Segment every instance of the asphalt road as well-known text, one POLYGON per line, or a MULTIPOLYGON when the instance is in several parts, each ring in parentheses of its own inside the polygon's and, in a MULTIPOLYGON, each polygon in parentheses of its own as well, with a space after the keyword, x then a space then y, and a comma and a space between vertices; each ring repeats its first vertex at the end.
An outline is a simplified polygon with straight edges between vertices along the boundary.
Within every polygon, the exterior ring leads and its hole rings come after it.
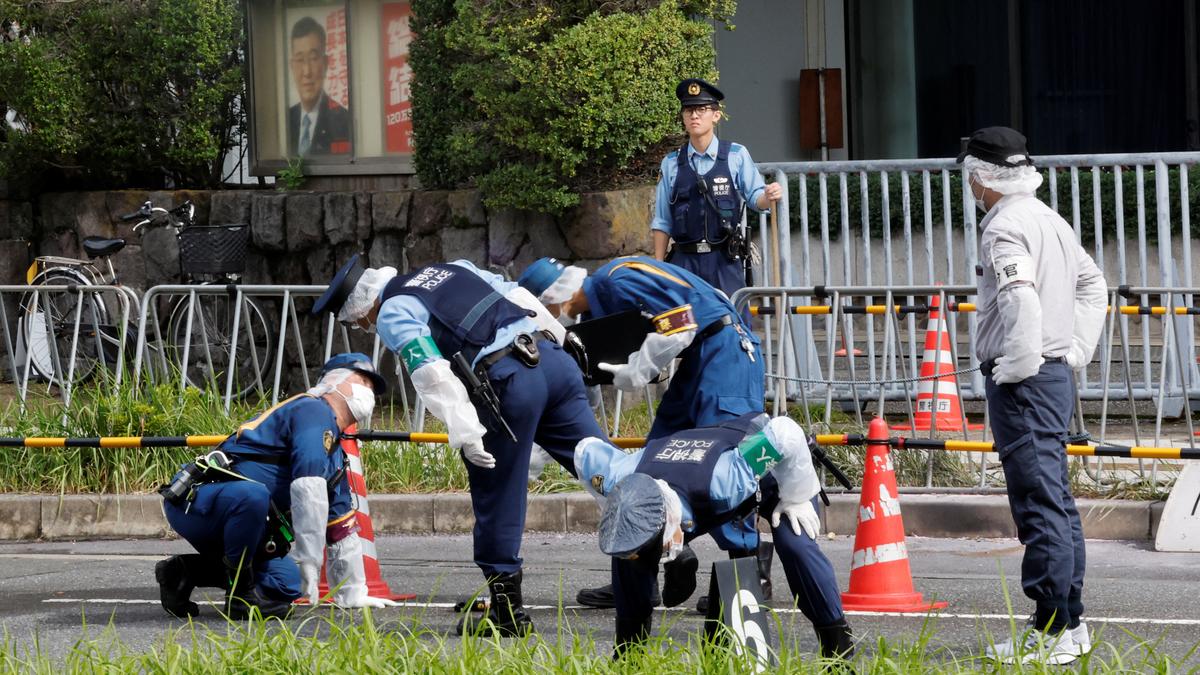
MULTIPOLYGON (((63 543, 0 543, 0 616, 11 645, 30 646, 35 636, 42 649, 55 657, 63 656, 82 635, 100 637, 112 630, 128 650, 146 650, 161 640, 167 628, 183 625, 160 610, 152 564, 166 554, 190 550, 182 541, 129 540, 63 543)), ((907 539, 917 590, 951 604, 938 617, 853 614, 848 618, 866 650, 878 635, 893 640, 916 640, 924 628, 932 631, 930 658, 963 657, 979 654, 988 633, 998 642, 1010 634, 1004 582, 1020 623, 1031 609, 1018 584, 1021 547, 1014 540, 954 540, 913 538, 907 539)), ((1200 554, 1157 554, 1142 543, 1092 541, 1088 543, 1087 618, 1096 637, 1135 651, 1139 638, 1157 641, 1156 649, 1183 662, 1185 669, 1199 667, 1200 660, 1188 654, 1200 640, 1200 554)), ((576 608, 573 597, 578 588, 606 583, 609 563, 597 552, 594 536, 529 534, 525 544, 525 599, 541 632, 553 640, 560 617, 574 633, 591 631, 602 654, 611 649, 612 612, 576 608)), ((479 572, 470 561, 470 538, 465 536, 383 537, 378 543, 385 579, 395 591, 417 592, 419 598, 411 607, 376 611, 376 620, 417 622, 437 632, 452 633, 455 619, 448 605, 483 585, 479 572)), ((802 650, 816 650, 815 640, 808 623, 783 600, 786 583, 782 570, 774 566, 775 601, 788 642, 797 639, 802 650)), ((678 639, 701 631, 701 617, 689 609, 659 613, 656 625, 678 639)), ((847 583, 852 540, 843 536, 823 543, 844 588, 847 583)), ((223 632, 228 628, 212 606, 204 606, 199 621, 223 632)), ((720 554, 706 539, 695 546, 704 567, 720 554)), ((197 593, 217 601, 220 597, 214 590, 197 593)))

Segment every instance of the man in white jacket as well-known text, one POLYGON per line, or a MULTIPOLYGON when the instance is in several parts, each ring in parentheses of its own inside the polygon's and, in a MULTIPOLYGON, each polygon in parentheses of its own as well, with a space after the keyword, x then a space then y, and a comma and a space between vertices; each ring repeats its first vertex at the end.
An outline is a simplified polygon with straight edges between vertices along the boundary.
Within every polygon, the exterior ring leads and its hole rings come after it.
POLYGON ((1051 663, 1068 663, 1090 649, 1090 639, 1081 618, 1085 547, 1080 518, 1069 489, 1065 443, 1075 400, 1074 371, 1091 361, 1106 314, 1107 287, 1101 271, 1080 245, 1071 226, 1034 195, 1042 179, 1033 166, 1023 135, 1006 127, 981 128, 968 139, 959 158, 968 173, 971 194, 978 208, 986 213, 982 221, 977 354, 986 380, 986 394, 992 431, 1005 475, 1010 505, 1020 541, 1026 546, 1022 567, 1022 589, 1037 606, 1023 635, 989 649, 989 656, 1006 664, 1041 659, 1051 663))

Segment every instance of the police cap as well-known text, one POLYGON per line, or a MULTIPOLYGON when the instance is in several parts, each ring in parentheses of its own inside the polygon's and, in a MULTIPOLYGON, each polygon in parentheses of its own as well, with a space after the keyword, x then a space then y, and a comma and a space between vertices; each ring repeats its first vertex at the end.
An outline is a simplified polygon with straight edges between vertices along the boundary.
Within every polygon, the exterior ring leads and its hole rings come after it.
POLYGON ((1033 162, 1026 147, 1026 138, 1019 132, 1011 128, 1000 126, 980 128, 968 137, 962 139, 960 152, 956 160, 961 163, 968 154, 989 163, 1007 167, 1032 166, 1033 162), (1013 162, 1008 158, 1019 155, 1024 158, 1013 162))
POLYGON ((565 266, 555 258, 549 257, 544 257, 529 265, 517 280, 518 284, 536 297, 540 297, 562 274, 565 266))
POLYGON ((331 281, 327 289, 317 300, 314 304, 312 310, 312 315, 319 315, 325 312, 330 312, 336 316, 350 295, 365 270, 359 254, 355 254, 352 258, 339 269, 331 281))
POLYGON ((681 107, 714 104, 718 103, 724 99, 724 94, 716 87, 704 80, 696 78, 689 78, 680 82, 675 93, 681 104, 681 107))
POLYGON ((602 553, 621 558, 652 556, 655 561, 662 556, 662 536, 666 520, 666 506, 662 491, 656 481, 646 474, 633 473, 620 480, 606 495, 606 501, 599 527, 599 543, 602 553))
POLYGON ((386 381, 378 372, 369 357, 362 353, 353 352, 335 355, 324 364, 321 371, 322 376, 335 369, 349 369, 360 373, 367 377, 371 382, 376 395, 383 395, 387 389, 386 381))

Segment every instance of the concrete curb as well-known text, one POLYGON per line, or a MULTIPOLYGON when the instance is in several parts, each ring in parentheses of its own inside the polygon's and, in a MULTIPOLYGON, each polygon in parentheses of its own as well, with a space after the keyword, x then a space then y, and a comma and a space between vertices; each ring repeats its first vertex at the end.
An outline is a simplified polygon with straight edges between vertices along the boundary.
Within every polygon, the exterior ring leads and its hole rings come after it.
MULTIPOLYGON (((166 538, 174 536, 165 520, 158 495, 0 495, 0 540, 132 538, 166 538)), ((906 534, 930 537, 1010 538, 1016 536, 1005 495, 900 494, 906 534)), ((378 494, 370 497, 370 509, 375 531, 384 534, 470 533, 474 524, 469 496, 464 493, 433 494, 378 494)), ((1090 539, 1131 540, 1153 540, 1162 512, 1163 502, 1081 499, 1076 500, 1082 517, 1085 536, 1090 539)), ((600 512, 594 500, 587 494, 579 492, 529 497, 526 527, 532 531, 578 533, 591 533, 597 530, 600 512)), ((831 495, 831 505, 825 512, 826 530, 843 536, 854 533, 859 497, 856 493, 831 495)))

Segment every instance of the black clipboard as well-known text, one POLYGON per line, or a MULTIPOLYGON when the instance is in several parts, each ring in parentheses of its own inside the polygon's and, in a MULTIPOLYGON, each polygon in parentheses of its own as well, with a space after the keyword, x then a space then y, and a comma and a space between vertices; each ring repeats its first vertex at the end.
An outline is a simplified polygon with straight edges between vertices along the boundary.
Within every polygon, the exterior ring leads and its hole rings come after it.
POLYGON ((623 312, 581 322, 566 329, 572 333, 583 343, 587 355, 588 371, 584 373, 585 382, 588 386, 613 383, 613 374, 597 368, 599 363, 622 364, 627 362, 629 355, 640 348, 647 334, 653 331, 653 323, 638 310, 628 310, 623 312))

